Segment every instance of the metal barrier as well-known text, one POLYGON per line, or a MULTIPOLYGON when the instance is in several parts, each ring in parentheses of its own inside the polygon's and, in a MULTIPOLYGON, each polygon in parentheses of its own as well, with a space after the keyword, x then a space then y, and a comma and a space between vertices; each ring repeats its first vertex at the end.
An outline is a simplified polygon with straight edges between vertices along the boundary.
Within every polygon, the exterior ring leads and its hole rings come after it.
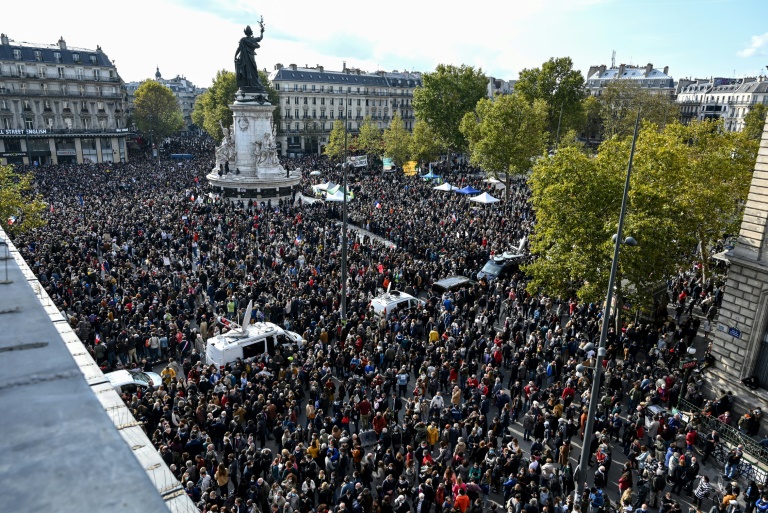
POLYGON ((699 415, 703 429, 699 429, 698 436, 699 442, 703 444, 707 434, 714 430, 719 433, 721 444, 725 445, 725 454, 720 458, 714 453, 716 460, 724 464, 728 449, 742 444, 744 456, 738 467, 737 473, 738 477, 743 477, 746 481, 753 480, 757 483, 768 483, 768 448, 764 447, 753 438, 711 416, 703 414, 700 408, 685 400, 681 400, 680 407, 681 412, 691 412, 699 415), (745 461, 748 457, 752 461, 745 461))

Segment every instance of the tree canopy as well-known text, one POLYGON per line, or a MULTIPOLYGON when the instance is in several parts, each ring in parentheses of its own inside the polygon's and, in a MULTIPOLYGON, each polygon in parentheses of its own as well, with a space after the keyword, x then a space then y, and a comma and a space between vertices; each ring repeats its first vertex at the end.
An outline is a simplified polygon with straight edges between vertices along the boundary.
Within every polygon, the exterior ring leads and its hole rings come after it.
POLYGON ((13 166, 0 166, 0 220, 3 224, 5 231, 12 235, 36 228, 45 224, 42 214, 46 207, 42 200, 33 193, 32 180, 33 175, 29 173, 18 173, 13 166))
POLYGON ((560 58, 551 58, 542 64, 541 68, 523 69, 519 74, 519 79, 515 85, 515 91, 530 103, 540 99, 546 102, 547 121, 545 127, 549 134, 550 140, 554 143, 557 136, 557 128, 560 123, 560 134, 564 134, 567 130, 580 128, 584 125, 582 101, 588 96, 582 74, 578 71, 573 69, 573 62, 568 56, 560 58), (560 122, 560 115, 562 109, 562 122, 560 122))
POLYGON ((745 117, 744 120, 745 125, 743 131, 746 137, 751 140, 761 140, 766 121, 766 116, 768 113, 768 105, 762 103, 758 103, 753 105, 745 117))
POLYGON ((422 74, 422 86, 414 91, 413 104, 416 117, 420 120, 427 122, 444 147, 456 151, 466 150, 466 140, 459 128, 462 119, 466 113, 472 111, 480 99, 487 95, 487 79, 482 70, 464 64, 460 67, 439 64, 434 72, 430 72, 422 74))
POLYGON ((412 139, 411 134, 406 130, 403 121, 396 112, 389 127, 385 130, 383 135, 384 153, 387 157, 391 158, 397 167, 402 167, 404 163, 408 161, 411 153, 412 139))
POLYGON ((192 115, 193 121, 210 135, 218 142, 224 137, 220 126, 229 127, 233 121, 233 115, 229 105, 233 102, 237 88, 236 77, 234 73, 226 70, 220 70, 216 74, 211 87, 198 97, 195 103, 192 115))
POLYGON ((330 134, 328 143, 324 146, 324 153, 331 159, 340 158, 344 155, 345 149, 345 130, 344 123, 338 118, 333 124, 332 130, 330 134))
MULTIPOLYGON (((218 142, 224 137, 220 126, 229 127, 233 122, 233 115, 230 105, 234 102, 237 89, 236 75, 232 72, 225 70, 219 70, 210 87, 198 97, 193 108, 192 117, 193 122, 204 130, 218 142)), ((259 77, 267 92, 267 96, 274 109, 273 115, 278 123, 279 95, 269 81, 267 74, 263 70, 259 70, 259 77)))
POLYGON ((177 100, 169 88, 153 80, 146 80, 140 84, 135 93, 134 108, 134 120, 140 131, 153 134, 157 140, 174 134, 184 127, 183 116, 177 100))
POLYGON ((364 151, 367 155, 380 156, 382 152, 382 132, 370 116, 366 116, 363 121, 360 127, 356 142, 357 149, 364 151))
POLYGON ((431 162, 438 158, 441 153, 442 148, 435 134, 427 122, 420 120, 416 120, 413 129, 411 140, 410 156, 419 163, 426 162, 431 162))
POLYGON ((531 105, 521 94, 497 96, 494 100, 483 99, 478 102, 475 112, 466 113, 461 124, 461 130, 469 143, 471 162, 497 178, 505 182, 508 188, 510 177, 527 171, 532 165, 533 160, 544 153, 546 141, 547 106, 543 100, 535 99, 531 105))
POLYGON ((639 108, 642 120, 655 124, 658 128, 663 128, 668 124, 676 122, 679 117, 679 107, 668 95, 655 93, 630 80, 615 80, 610 83, 598 98, 601 125, 603 138, 608 139, 615 136, 620 137, 630 137, 633 132, 637 112, 639 108))
MULTIPOLYGON (((639 303, 651 303, 648 293, 654 284, 675 273, 679 265, 687 263, 703 236, 705 245, 721 235, 723 227, 739 219, 739 206, 746 197, 755 154, 749 145, 742 144, 743 136, 722 131, 719 124, 704 122, 684 126, 674 123, 661 130, 653 124, 645 124, 639 135, 634 160, 624 234, 636 238, 638 247, 626 247, 621 253, 617 283, 628 282, 635 289, 639 303)), ((595 157, 587 156, 575 148, 563 148, 553 157, 542 159, 534 167, 530 182, 537 224, 531 239, 531 250, 538 257, 526 270, 532 277, 529 289, 566 297, 576 294, 582 301, 601 301, 605 296, 613 250, 612 235, 616 232, 631 140, 615 138, 602 143, 595 157)))

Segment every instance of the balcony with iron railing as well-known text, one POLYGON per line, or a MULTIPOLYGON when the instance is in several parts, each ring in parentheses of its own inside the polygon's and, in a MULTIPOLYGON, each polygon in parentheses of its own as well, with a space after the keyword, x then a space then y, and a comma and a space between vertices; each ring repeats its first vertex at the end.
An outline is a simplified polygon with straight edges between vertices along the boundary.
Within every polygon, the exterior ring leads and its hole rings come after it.
POLYGON ((101 82, 118 83, 122 80, 118 77, 104 77, 100 76, 96 77, 92 75, 63 72, 63 74, 54 73, 53 71, 49 74, 47 73, 42 75, 36 72, 20 72, 14 69, 0 69, 0 77, 23 78, 32 79, 55 80, 53 81, 69 80, 87 82, 101 82))
POLYGON ((114 92, 78 91, 67 91, 43 89, 11 89, 4 87, 0 89, 0 95, 7 96, 34 97, 80 97, 103 98, 117 98, 122 99, 122 94, 118 92, 114 92))

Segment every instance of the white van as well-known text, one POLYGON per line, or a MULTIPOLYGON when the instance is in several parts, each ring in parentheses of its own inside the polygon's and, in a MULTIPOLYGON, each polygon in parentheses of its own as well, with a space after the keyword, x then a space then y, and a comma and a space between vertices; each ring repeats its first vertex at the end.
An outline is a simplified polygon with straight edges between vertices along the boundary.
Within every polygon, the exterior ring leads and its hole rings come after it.
POLYGON ((372 299, 371 304, 375 315, 379 317, 383 316, 385 311, 387 315, 394 310, 415 307, 421 310, 426 305, 425 301, 404 292, 396 291, 390 291, 372 299))
MULTIPOLYGON (((223 318, 218 318, 220 322, 229 329, 229 331, 207 340, 205 360, 207 364, 214 364, 220 367, 235 361, 239 358, 244 359, 261 356, 265 353, 274 354, 275 348, 279 348, 284 352, 290 351, 294 348, 301 348, 304 342, 301 335, 284 329, 277 325, 269 322, 262 322, 249 324, 245 327, 223 318)), ((243 319, 249 319, 251 311, 250 303, 243 319)))

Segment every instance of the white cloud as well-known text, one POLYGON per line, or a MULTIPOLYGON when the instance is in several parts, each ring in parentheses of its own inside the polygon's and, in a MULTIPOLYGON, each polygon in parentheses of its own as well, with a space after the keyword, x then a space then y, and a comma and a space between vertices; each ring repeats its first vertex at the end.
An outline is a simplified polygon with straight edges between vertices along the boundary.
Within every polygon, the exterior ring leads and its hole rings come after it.
MULTIPOLYGON (((105 11, 103 2, 92 0, 72 0, 64 9, 58 0, 37 0, 35 10, 49 15, 37 16, 34 23, 28 23, 28 6, 13 2, 3 11, 4 29, 13 40, 54 44, 62 35, 70 46, 93 48, 100 44, 126 82, 152 77, 157 65, 165 78, 183 74, 199 86, 208 87, 218 69, 233 69, 233 60, 238 40, 246 23, 257 29, 259 16, 263 15, 266 27, 264 40, 256 58, 259 66, 271 71, 275 64, 322 65, 331 70, 340 70, 345 59, 348 66, 371 71, 386 69, 430 71, 439 63, 480 65, 486 73, 503 79, 516 79, 518 70, 539 65, 552 55, 542 55, 542 39, 553 37, 543 26, 541 20, 552 13, 587 11, 610 0, 539 0, 534 2, 517 0, 492 7, 485 5, 469 6, 456 0, 441 3, 407 0, 392 0, 382 3, 368 3, 357 0, 270 2, 255 3, 250 0, 155 0, 148 6, 141 2, 116 11, 105 11)), ((570 50, 563 46, 563 56, 570 50)))
POLYGON ((754 55, 759 52, 764 54, 764 48, 768 43, 768 32, 761 35, 752 36, 750 41, 750 45, 736 53, 742 57, 750 57, 754 55))

